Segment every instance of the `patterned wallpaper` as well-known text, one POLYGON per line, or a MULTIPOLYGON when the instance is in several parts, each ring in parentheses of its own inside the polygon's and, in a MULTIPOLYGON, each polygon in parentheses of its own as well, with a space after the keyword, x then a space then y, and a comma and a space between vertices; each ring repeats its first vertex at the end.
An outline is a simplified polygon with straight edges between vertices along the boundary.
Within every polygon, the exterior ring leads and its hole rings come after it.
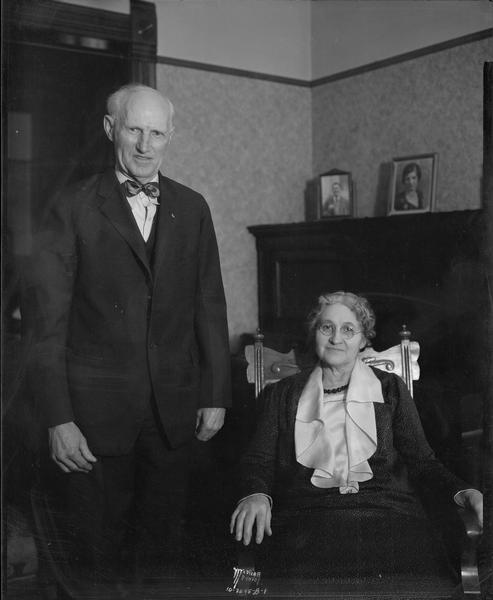
POLYGON ((211 207, 219 245, 226 296, 232 350, 236 349, 238 335, 255 331, 258 323, 256 254, 254 237, 245 229, 248 225, 301 221, 304 217, 304 187, 312 172, 311 145, 311 90, 307 88, 218 73, 157 64, 158 89, 170 97, 176 108, 175 133, 168 154, 165 170, 167 175, 201 192, 211 207))
POLYGON ((248 225, 300 221, 304 219, 304 192, 306 181, 314 175, 335 168, 351 171, 356 188, 357 217, 386 215, 388 191, 388 166, 393 157, 436 152, 438 156, 437 211, 479 208, 482 161, 482 63, 492 56, 492 40, 482 40, 310 89, 233 75, 158 64, 158 88, 172 99, 176 108, 176 132, 169 150, 166 174, 202 192, 211 207, 217 233, 227 300, 232 351, 236 350, 239 334, 255 331, 258 317, 256 255, 254 238, 245 230, 248 225))
POLYGON ((457 47, 313 88, 313 165, 315 175, 336 168, 350 171, 356 186, 357 214, 362 217, 386 215, 388 192, 388 166, 393 157, 415 155, 436 152, 438 156, 436 211, 444 211, 479 208, 483 147, 482 142, 483 62, 493 57, 493 41, 489 39, 457 47))

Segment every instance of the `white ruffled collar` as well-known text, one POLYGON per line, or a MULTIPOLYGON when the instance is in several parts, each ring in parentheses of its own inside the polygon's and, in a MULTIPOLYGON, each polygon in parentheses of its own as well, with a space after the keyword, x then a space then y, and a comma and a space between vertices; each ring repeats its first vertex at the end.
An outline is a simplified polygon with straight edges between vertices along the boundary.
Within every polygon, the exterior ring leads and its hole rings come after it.
POLYGON ((341 394, 324 397, 322 378, 322 368, 318 365, 311 374, 301 394, 298 406, 295 425, 295 442, 296 458, 299 463, 314 470, 311 480, 313 485, 324 488, 339 487, 340 493, 356 493, 359 489, 358 482, 369 480, 374 476, 367 460, 376 452, 377 442, 374 403, 383 403, 382 388, 379 380, 370 368, 358 359, 353 369, 345 396, 341 394))

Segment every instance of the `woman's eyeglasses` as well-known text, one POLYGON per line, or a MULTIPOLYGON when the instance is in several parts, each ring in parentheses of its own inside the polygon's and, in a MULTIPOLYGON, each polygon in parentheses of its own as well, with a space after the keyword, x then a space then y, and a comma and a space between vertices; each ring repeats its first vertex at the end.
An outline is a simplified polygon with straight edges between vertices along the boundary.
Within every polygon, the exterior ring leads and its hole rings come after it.
MULTIPOLYGON (((353 338, 357 333, 361 333, 361 330, 356 330, 353 326, 348 324, 343 324, 339 329, 341 335, 344 339, 348 340, 353 338)), ((330 323, 321 323, 318 327, 318 329, 323 335, 328 337, 332 337, 336 334, 337 328, 334 324, 330 323)))

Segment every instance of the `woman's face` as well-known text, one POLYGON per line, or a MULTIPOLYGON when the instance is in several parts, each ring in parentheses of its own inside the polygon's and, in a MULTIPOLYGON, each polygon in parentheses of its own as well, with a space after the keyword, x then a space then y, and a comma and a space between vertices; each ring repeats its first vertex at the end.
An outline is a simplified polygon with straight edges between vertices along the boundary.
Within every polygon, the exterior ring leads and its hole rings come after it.
POLYGON ((416 191, 418 186, 419 181, 417 172, 414 170, 410 172, 409 172, 404 179, 404 184, 406 191, 416 191))
POLYGON ((323 366, 325 365, 342 368, 352 368, 361 349, 366 346, 366 339, 361 331, 362 327, 357 318, 354 312, 342 304, 335 304, 326 306, 321 314, 315 337, 315 351, 323 366), (319 330, 321 325, 329 325, 325 328, 330 330, 330 334, 326 335, 319 330), (353 337, 349 337, 352 332, 356 332, 353 337))

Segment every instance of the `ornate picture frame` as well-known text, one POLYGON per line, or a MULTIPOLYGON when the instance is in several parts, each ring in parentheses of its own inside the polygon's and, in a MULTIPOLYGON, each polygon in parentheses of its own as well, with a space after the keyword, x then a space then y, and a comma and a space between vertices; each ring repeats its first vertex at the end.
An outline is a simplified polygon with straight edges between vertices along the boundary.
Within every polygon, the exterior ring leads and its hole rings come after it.
POLYGON ((353 217, 355 213, 354 208, 354 198, 352 181, 350 172, 334 169, 319 176, 318 181, 318 189, 319 219, 325 219, 347 217, 353 217))
POLYGON ((438 157, 436 153, 394 158, 392 162, 392 171, 389 188, 388 215, 400 215, 433 212, 435 208, 436 182, 437 177, 438 157))

